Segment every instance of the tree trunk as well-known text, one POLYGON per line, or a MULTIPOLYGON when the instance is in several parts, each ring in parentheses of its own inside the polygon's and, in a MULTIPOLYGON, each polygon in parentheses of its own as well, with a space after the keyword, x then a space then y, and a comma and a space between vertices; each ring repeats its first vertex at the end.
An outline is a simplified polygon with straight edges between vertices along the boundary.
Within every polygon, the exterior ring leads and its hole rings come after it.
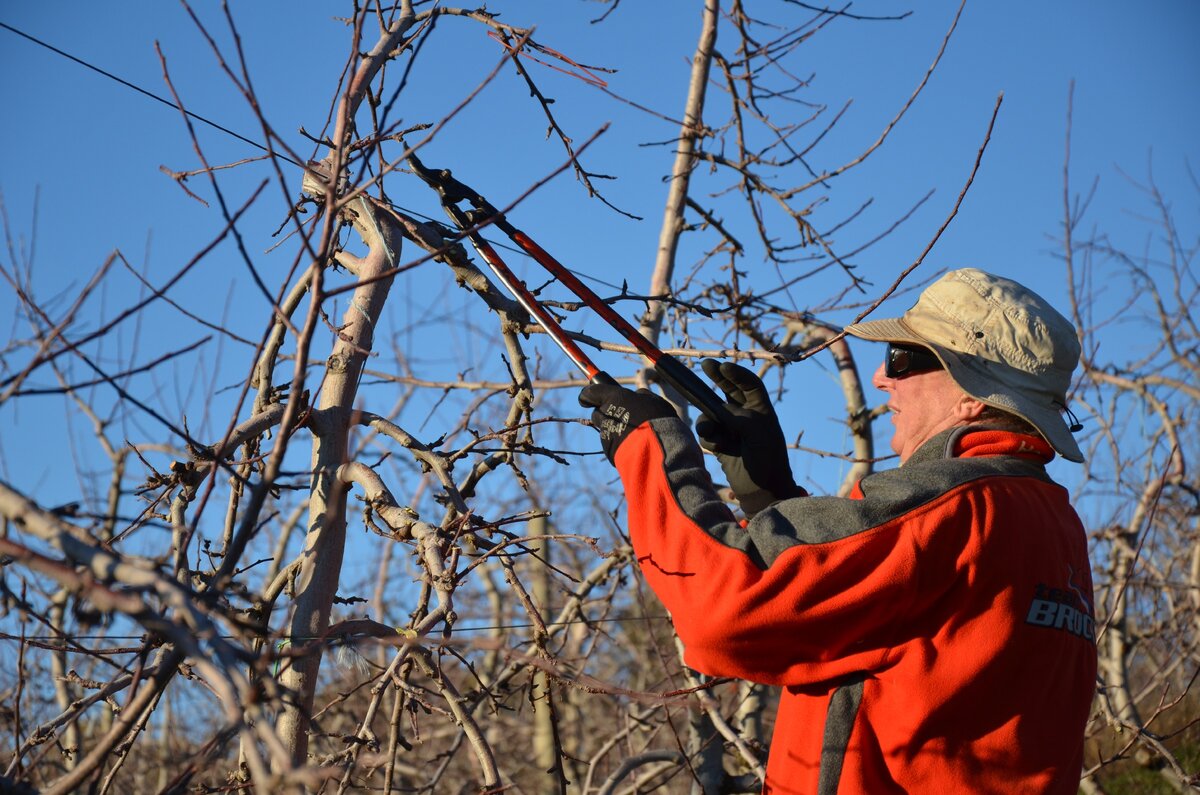
MULTIPOLYGON (((370 252, 364 258, 338 257, 360 279, 360 286, 353 292, 327 364, 320 402, 310 422, 314 431, 313 469, 308 530, 296 586, 295 610, 288 635, 294 647, 311 642, 313 653, 293 659, 279 681, 294 694, 276 723, 279 736, 292 755, 292 765, 306 764, 309 726, 321 656, 320 639, 328 625, 332 602, 337 590, 344 549, 346 522, 345 510, 346 488, 337 478, 337 469, 345 460, 353 405, 366 359, 373 347, 374 332, 394 278, 380 276, 398 265, 402 237, 393 220, 377 209, 373 200, 363 193, 347 204, 342 216, 351 222, 370 252)), ((336 195, 324 197, 326 208, 334 208, 358 108, 370 89, 370 84, 412 24, 414 15, 410 0, 402 0, 400 14, 361 59, 339 105, 326 186, 305 179, 305 189, 330 190, 336 195)), ((322 301, 322 295, 312 295, 312 301, 322 301)))
POLYGON ((355 273, 364 284, 353 292, 327 365, 320 401, 310 422, 314 436, 312 488, 309 506, 309 525, 296 586, 295 608, 288 635, 294 649, 310 644, 313 652, 293 659, 279 679, 295 696, 278 718, 278 733, 291 752, 294 766, 306 763, 309 723, 323 645, 319 640, 328 626, 331 606, 337 590, 344 551, 346 523, 346 487, 337 478, 338 467, 345 462, 353 406, 363 368, 373 344, 373 334, 393 279, 378 277, 396 266, 401 239, 391 226, 376 223, 373 202, 363 196, 354 200, 355 223, 371 251, 355 265, 355 273))
MULTIPOLYGON (((531 695, 534 711, 533 760, 540 774, 536 791, 541 795, 562 795, 565 791, 565 772, 563 768, 559 737, 555 723, 556 717, 549 675, 543 670, 537 670, 533 675, 533 691, 531 695)), ((529 544, 540 560, 532 560, 531 595, 535 606, 545 620, 551 618, 550 606, 551 582, 549 564, 549 545, 545 540, 529 544)), ((544 536, 547 532, 547 522, 545 516, 537 516, 529 522, 529 536, 544 536)))
MULTIPOLYGON (((694 153, 696 139, 700 137, 703 129, 702 116, 719 15, 719 0, 706 0, 699 40, 693 59, 689 89, 676 157, 673 167, 654 269, 651 278, 650 295, 665 295, 669 293, 679 238, 683 228, 683 215, 688 193, 691 172, 695 165, 694 153)), ((662 301, 650 301, 639 331, 651 341, 656 343, 661 332, 666 306, 662 301)))

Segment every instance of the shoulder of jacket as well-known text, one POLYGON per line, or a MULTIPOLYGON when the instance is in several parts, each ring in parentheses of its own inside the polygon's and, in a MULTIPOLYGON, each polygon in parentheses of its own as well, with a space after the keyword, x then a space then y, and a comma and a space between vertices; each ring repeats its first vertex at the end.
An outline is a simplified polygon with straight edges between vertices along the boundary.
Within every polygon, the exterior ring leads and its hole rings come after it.
POLYGON ((1020 459, 952 458, 926 461, 870 475, 860 481, 861 498, 855 499, 836 497, 802 497, 777 503, 751 520, 751 527, 760 522, 784 521, 793 528, 791 533, 799 543, 827 543, 850 539, 866 532, 889 526, 900 532, 909 532, 928 526, 922 516, 939 506, 942 519, 955 510, 951 505, 958 503, 969 512, 970 499, 961 499, 971 492, 985 490, 998 479, 1009 480, 1014 477, 1029 477, 1046 480, 1043 469, 1020 459))

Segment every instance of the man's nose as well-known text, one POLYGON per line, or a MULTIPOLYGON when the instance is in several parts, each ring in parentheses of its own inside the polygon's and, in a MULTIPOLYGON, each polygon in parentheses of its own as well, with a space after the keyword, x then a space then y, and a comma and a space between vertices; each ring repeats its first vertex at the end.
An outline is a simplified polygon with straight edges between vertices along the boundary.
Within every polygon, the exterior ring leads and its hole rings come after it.
POLYGON ((886 374, 885 366, 882 362, 873 373, 871 381, 873 386, 878 389, 884 391, 888 390, 894 379, 889 378, 886 374))

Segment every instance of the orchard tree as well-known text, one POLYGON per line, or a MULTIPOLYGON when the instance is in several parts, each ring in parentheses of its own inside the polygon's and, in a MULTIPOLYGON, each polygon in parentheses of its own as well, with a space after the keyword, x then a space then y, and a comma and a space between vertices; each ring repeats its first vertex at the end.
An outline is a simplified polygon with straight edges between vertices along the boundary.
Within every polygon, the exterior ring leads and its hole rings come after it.
MULTIPOLYGON (((335 95, 299 120, 311 148, 301 152, 262 109, 231 12, 214 24, 185 4, 220 73, 256 114, 264 157, 214 163, 162 52, 164 79, 198 162, 166 172, 220 230, 167 279, 150 280, 115 251, 74 294, 49 294, 15 244, 0 272, 18 299, 24 329, 0 348, 0 401, 35 412, 50 395, 70 401, 72 421, 89 425, 102 468, 70 449, 55 453, 77 463, 77 497, 44 505, 15 483, 0 481, 5 624, 19 651, 4 657, 3 723, 13 740, 2 781, 42 792, 323 791, 745 792, 761 788, 774 694, 766 688, 703 676, 684 667, 668 617, 642 583, 622 523, 620 493, 573 398, 584 382, 471 245, 483 238, 509 256, 502 230, 553 177, 572 178, 593 212, 635 215, 610 195, 611 175, 592 170, 590 146, 604 130, 572 130, 539 76, 551 68, 576 78, 573 91, 607 91, 605 67, 582 64, 533 27, 486 10, 407 1, 350 4, 337 24, 347 44, 335 95), (561 157, 559 167, 492 192, 492 212, 442 217, 438 184, 478 183, 440 142, 457 114, 503 76, 518 78, 561 157), (262 312, 214 323, 171 290, 220 246, 232 248, 253 277, 262 312), (462 70, 461 29, 481 30, 493 59, 447 113, 406 104, 413 69, 462 70), (168 387, 199 347, 215 339, 228 350, 185 392, 222 419, 206 434, 195 431, 168 387), (260 255, 244 242, 243 219, 264 205, 275 207, 277 245, 260 255), (148 361, 123 337, 180 337, 205 333, 148 361), (446 290, 415 303, 399 285, 414 272, 433 273, 446 290), (466 332, 492 366, 446 343, 466 332), (133 301, 95 307, 110 284, 133 301), (266 167, 268 180, 234 181, 239 173, 266 167), (416 334, 436 350, 412 352, 416 334)), ((995 117, 979 119, 978 157, 963 164, 961 192, 912 260, 886 273, 862 273, 855 260, 896 226, 865 230, 856 209, 838 215, 827 201, 842 177, 886 144, 938 66, 959 18, 950 19, 941 48, 872 142, 850 158, 822 164, 820 142, 838 136, 841 113, 808 98, 804 45, 833 27, 888 21, 802 3, 704 0, 688 12, 653 10, 699 32, 676 107, 644 109, 672 131, 659 147, 665 194, 660 234, 638 283, 616 286, 602 299, 656 345, 691 363, 707 355, 753 362, 783 388, 788 368, 811 358, 836 372, 846 449, 818 450, 799 438, 798 454, 824 456, 843 472, 819 488, 837 494, 875 466, 874 419, 841 324, 934 277, 920 266, 956 214, 985 153, 995 117)), ((1102 671, 1085 786, 1099 792, 1134 759, 1180 787, 1195 777, 1191 719, 1200 575, 1195 478, 1187 472, 1197 418, 1194 249, 1151 184, 1164 251, 1131 256, 1100 233, 1081 243, 1082 203, 1068 201, 1063 252, 1086 356, 1075 399, 1086 425, 1090 464, 1077 489, 1094 539, 1102 671), (1116 273, 1137 287, 1111 317, 1143 321, 1141 357, 1113 363, 1101 342, 1111 325, 1096 296, 1116 273)), ((572 329, 573 343, 625 363, 619 380, 660 389, 686 414, 691 410, 624 339, 572 329)), ((564 328, 584 328, 592 310, 540 276, 529 287, 564 328)), ((620 4, 612 0, 594 12, 598 30, 620 4)))

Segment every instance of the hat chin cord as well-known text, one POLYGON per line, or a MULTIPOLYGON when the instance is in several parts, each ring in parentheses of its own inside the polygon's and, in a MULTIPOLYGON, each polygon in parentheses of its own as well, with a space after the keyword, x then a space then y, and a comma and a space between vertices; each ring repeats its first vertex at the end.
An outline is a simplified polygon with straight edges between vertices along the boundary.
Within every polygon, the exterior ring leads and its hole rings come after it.
POLYGON ((1068 427, 1069 431, 1074 434, 1083 430, 1083 426, 1079 419, 1065 403, 1054 401, 1053 404, 1066 414, 1071 423, 1068 427))

